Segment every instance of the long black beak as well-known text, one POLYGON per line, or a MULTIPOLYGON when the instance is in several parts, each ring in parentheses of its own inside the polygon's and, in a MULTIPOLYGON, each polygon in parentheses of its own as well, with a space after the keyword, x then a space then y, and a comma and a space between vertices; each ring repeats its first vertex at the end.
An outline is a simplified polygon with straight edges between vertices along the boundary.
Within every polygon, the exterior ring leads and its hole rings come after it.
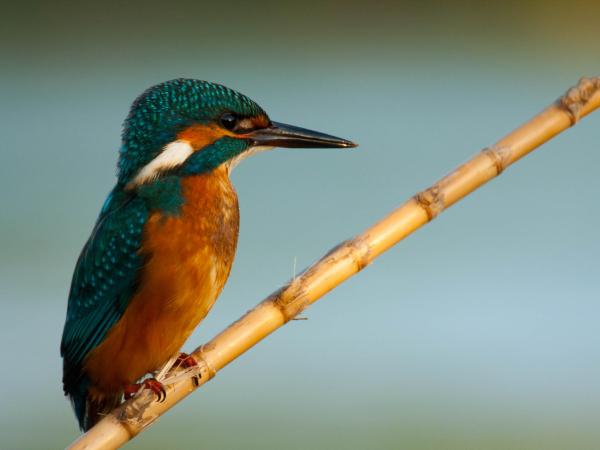
POLYGON ((358 146, 351 141, 326 134, 294 126, 275 122, 272 122, 269 127, 254 131, 250 135, 254 145, 261 146, 273 146, 291 148, 349 148, 358 146))

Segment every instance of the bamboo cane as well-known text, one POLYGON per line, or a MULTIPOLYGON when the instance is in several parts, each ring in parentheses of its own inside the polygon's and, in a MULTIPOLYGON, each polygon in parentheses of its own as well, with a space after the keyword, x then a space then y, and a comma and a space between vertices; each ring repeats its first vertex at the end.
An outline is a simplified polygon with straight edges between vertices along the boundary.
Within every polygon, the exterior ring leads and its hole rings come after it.
POLYGON ((138 434, 181 400, 197 388, 190 377, 195 373, 201 374, 199 385, 206 383, 222 368, 274 331, 285 324, 329 291, 362 269, 382 253, 434 218, 444 210, 501 173, 504 169, 569 127, 600 106, 600 77, 581 79, 579 83, 545 110, 492 146, 485 149, 432 186, 414 196, 385 218, 354 238, 338 245, 300 275, 271 295, 210 341, 196 349, 192 354, 200 364, 193 371, 169 370, 173 362, 168 363, 158 376, 167 387, 167 398, 161 403, 154 401, 154 394, 144 391, 117 408, 71 445, 69 449, 116 449, 138 434))

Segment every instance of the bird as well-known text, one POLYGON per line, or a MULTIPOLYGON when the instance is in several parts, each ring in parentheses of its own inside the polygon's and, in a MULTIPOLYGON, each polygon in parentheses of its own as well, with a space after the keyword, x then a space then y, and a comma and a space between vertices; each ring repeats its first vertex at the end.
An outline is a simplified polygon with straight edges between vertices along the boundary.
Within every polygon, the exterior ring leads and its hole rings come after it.
POLYGON ((166 394, 164 386, 151 376, 174 356, 187 367, 197 363, 193 358, 179 351, 192 332, 208 313, 228 279, 236 251, 239 227, 238 197, 230 179, 231 170, 246 157, 275 147, 298 148, 349 148, 357 146, 352 141, 298 127, 272 121, 258 104, 243 94, 217 83, 179 78, 152 86, 135 99, 124 122, 117 164, 117 181, 104 202, 92 231, 80 254, 73 273, 60 349, 63 362, 63 392, 70 400, 81 431, 87 431, 105 415, 141 388, 149 388, 162 401, 166 394))

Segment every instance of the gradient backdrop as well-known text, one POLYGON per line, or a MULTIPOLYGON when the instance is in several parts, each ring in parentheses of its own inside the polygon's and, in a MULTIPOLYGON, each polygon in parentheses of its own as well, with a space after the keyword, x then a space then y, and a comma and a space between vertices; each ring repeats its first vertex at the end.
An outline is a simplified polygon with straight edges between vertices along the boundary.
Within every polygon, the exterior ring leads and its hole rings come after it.
MULTIPOLYGON (((254 98, 276 119, 346 137, 361 143, 356 151, 279 150, 245 161, 232 175, 240 197, 242 224, 238 254, 229 283, 212 313, 187 344, 187 350, 208 339, 292 276, 294 261, 302 269, 340 241, 355 234, 550 103, 583 75, 600 74, 600 3, 571 2, 561 5, 540 0, 484 6, 484 2, 427 4, 328 2, 310 3, 200 2, 93 2, 21 2, 21 6, 4 6, 0 21, 0 122, 2 142, 0 156, 0 339, 3 373, 0 389, 0 448, 51 449, 64 447, 79 434, 68 402, 61 396, 59 343, 74 262, 112 185, 121 124, 133 99, 149 85, 174 77, 192 77, 221 82, 254 98)), ((305 313, 309 320, 291 323, 246 354, 128 446, 132 449, 591 449, 600 447, 600 265, 599 208, 600 112, 537 151, 410 238, 305 313)))

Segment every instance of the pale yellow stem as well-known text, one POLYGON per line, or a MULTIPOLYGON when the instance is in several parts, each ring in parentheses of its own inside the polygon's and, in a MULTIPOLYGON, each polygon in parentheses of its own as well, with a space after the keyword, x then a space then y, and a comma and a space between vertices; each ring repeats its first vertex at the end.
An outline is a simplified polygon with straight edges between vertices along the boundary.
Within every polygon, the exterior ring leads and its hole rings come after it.
MULTIPOLYGON (((414 196, 385 218, 358 236, 337 246, 299 276, 274 293, 210 341, 194 351, 193 356, 199 361, 200 385, 210 380, 219 370, 284 324, 332 289, 362 269, 382 253, 434 218, 441 212, 501 173, 504 169, 600 106, 600 77, 583 79, 556 102, 529 121, 490 147, 484 150, 431 187, 414 196)), ((70 449, 115 449, 126 443, 177 403, 196 389, 187 371, 184 377, 176 374, 163 380, 167 387, 167 400, 161 404, 153 400, 153 394, 145 391, 116 409, 71 445, 70 449)))

